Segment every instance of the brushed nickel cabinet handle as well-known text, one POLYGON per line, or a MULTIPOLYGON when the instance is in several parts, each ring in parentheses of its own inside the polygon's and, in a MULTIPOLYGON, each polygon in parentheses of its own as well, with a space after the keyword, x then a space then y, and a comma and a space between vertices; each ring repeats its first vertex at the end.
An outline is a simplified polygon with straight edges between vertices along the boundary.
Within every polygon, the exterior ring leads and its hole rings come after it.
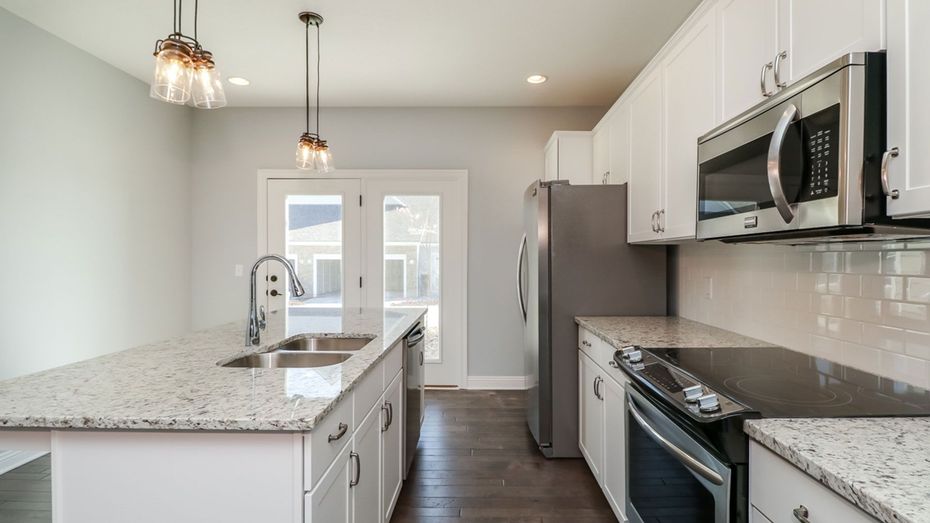
POLYGON ((773 73, 775 84, 777 88, 783 88, 787 86, 786 82, 782 81, 781 76, 780 66, 783 60, 787 58, 788 54, 787 51, 781 51, 774 59, 773 73))
POLYGON ((773 68, 774 66, 773 62, 769 62, 762 66, 760 80, 761 93, 763 97, 769 97, 774 93, 767 90, 767 71, 773 68))
POLYGON ((896 189, 891 189, 888 176, 888 164, 891 158, 897 158, 901 152, 897 146, 884 152, 882 156, 880 174, 881 172, 881 182, 883 191, 886 197, 890 197, 892 199, 898 199, 901 193, 896 189))
POLYGON ((801 523, 810 523, 809 518, 808 520, 809 514, 809 510, 803 505, 801 505, 797 508, 793 509, 793 515, 795 519, 801 523))
POLYGON ((358 453, 353 451, 354 452, 350 452, 350 459, 354 460, 355 464, 355 469, 354 478, 350 480, 349 487, 356 487, 359 483, 361 471, 361 464, 360 457, 358 453))
POLYGON ((328 435, 328 442, 336 441, 342 438, 346 433, 349 425, 339 422, 338 427, 339 431, 335 435, 331 434, 328 435))

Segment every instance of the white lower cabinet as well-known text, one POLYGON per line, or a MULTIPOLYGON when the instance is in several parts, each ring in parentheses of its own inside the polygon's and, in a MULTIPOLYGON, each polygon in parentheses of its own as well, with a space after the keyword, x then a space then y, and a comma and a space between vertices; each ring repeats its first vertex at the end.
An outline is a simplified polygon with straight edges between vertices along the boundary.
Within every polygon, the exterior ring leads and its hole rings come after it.
POLYGON ((749 471, 749 487, 753 518, 751 523, 795 523, 806 520, 816 522, 872 523, 876 520, 831 490, 766 448, 755 442, 750 442, 749 471))
POLYGON ((400 371, 385 391, 383 401, 383 419, 381 439, 382 477, 383 484, 380 510, 384 521, 389 521, 401 490, 403 477, 404 443, 402 435, 404 415, 403 408, 404 374, 400 371))
POLYGON ((625 515, 626 497, 626 463, 625 440, 626 431, 625 390, 626 379, 621 370, 611 366, 614 349, 585 329, 579 329, 579 400, 579 448, 619 522, 627 520, 625 515))
POLYGON ((603 465, 604 439, 604 408, 599 389, 603 379, 600 375, 599 369, 592 359, 579 351, 579 421, 580 425, 579 438, 579 448, 597 480, 600 484, 603 465))
POLYGON ((381 503, 380 503, 382 476, 381 434, 382 410, 380 404, 376 404, 369 413, 356 432, 353 439, 353 450, 350 454, 350 467, 352 467, 349 486, 350 487, 353 510, 353 521, 360 523, 375 523, 380 522, 381 503))
POLYGON ((305 500, 305 522, 351 523, 350 490, 349 484, 352 471, 349 456, 352 447, 347 445, 338 455, 332 466, 323 476, 313 492, 306 495, 305 500))

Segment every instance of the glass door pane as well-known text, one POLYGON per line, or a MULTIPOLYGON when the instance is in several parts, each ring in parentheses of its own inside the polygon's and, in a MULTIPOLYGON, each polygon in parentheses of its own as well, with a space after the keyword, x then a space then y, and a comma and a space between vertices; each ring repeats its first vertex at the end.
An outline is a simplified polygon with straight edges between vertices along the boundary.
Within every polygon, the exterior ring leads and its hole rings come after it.
POLYGON ((300 298, 288 295, 288 307, 337 307, 343 304, 343 199, 342 195, 288 195, 286 201, 286 256, 296 268, 298 276, 305 287, 306 294, 300 298))
POLYGON ((383 296, 385 307, 427 307, 425 357, 427 362, 442 362, 442 353, 440 330, 441 269, 440 259, 441 247, 440 230, 441 200, 440 195, 386 195, 383 201, 383 296))

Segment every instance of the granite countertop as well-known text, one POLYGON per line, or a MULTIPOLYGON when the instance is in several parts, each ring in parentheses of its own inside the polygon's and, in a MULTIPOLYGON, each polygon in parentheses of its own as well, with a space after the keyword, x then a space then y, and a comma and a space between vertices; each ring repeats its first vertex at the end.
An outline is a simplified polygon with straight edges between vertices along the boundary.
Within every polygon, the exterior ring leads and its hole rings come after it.
POLYGON ((647 348, 727 347, 768 347, 772 344, 697 322, 673 316, 612 316, 608 317, 575 317, 576 323, 590 331, 603 340, 616 348, 620 348, 634 344, 647 348))
POLYGON ((245 348, 245 322, 238 322, 48 370, 0 382, 0 429, 216 430, 223 431, 310 431, 387 351, 396 344, 422 314, 426 308, 370 309, 303 309, 269 316, 261 347, 245 348), (374 340, 341 364, 315 368, 267 369, 227 368, 216 365, 248 352, 265 352, 292 337, 303 334, 362 336, 375 336, 374 340))
POLYGON ((830 419, 768 419, 747 421, 743 427, 749 436, 785 459, 869 514, 886 523, 930 523, 930 452, 926 443, 930 440, 930 418, 834 418, 830 419))

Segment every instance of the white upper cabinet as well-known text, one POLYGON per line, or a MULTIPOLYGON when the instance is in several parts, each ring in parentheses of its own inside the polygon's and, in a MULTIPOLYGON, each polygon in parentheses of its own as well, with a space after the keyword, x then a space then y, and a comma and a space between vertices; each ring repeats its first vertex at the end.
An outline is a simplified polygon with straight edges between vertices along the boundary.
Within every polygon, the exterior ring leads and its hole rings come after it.
POLYGON ((660 231, 658 227, 663 151, 662 142, 663 138, 662 93, 661 68, 654 68, 637 88, 630 98, 631 135, 630 142, 630 173, 628 191, 628 207, 629 219, 628 242, 639 242, 660 239, 660 231))
POLYGON ((777 51, 777 0, 721 0, 717 7, 717 29, 720 41, 719 68, 722 120, 728 119, 741 113, 764 99, 763 90, 770 91, 775 89, 771 77, 772 62, 777 51))
POLYGON ((846 53, 861 51, 876 51, 884 48, 884 19, 885 7, 883 0, 779 0, 779 52, 785 52, 779 60, 779 72, 782 83, 789 84, 809 74, 846 53))
POLYGON ((609 178, 608 183, 619 184, 628 183, 630 176, 630 109, 629 104, 622 104, 617 110, 610 115, 607 125, 609 129, 609 178))
POLYGON ((926 95, 927 87, 930 83, 930 64, 926 56, 930 46, 930 0, 888 0, 888 53, 887 57, 888 75, 888 135, 887 144, 890 151, 895 151, 897 155, 886 152, 889 188, 898 198, 887 198, 888 214, 894 217, 930 217, 930 156, 925 152, 930 140, 930 100, 926 95))
POLYGON ((670 51, 664 65, 664 84, 665 114, 664 134, 665 166, 661 194, 664 200, 660 208, 659 226, 663 240, 693 238, 695 234, 697 189, 697 138, 712 128, 716 122, 715 98, 717 93, 715 67, 716 38, 714 13, 710 12, 699 19, 670 51))
POLYGON ((595 129, 592 139, 593 169, 592 174, 592 182, 596 184, 601 183, 609 183, 610 179, 610 148, 609 137, 610 129, 609 125, 603 125, 596 130, 595 129))
MULTIPOLYGON (((546 146, 544 175, 545 181, 566 180, 575 185, 591 184, 593 159, 592 144, 592 131, 555 131, 546 146)), ((601 183, 599 179, 596 183, 601 183)))

